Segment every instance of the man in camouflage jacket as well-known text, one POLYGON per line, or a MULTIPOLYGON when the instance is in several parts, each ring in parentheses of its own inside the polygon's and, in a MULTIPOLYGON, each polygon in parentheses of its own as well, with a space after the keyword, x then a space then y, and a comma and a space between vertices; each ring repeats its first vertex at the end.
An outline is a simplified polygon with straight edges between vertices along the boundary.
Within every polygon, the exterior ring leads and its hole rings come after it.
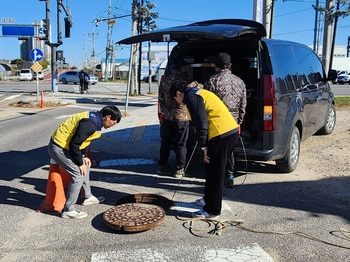
POLYGON ((169 90, 172 84, 176 82, 183 82, 186 86, 188 83, 187 66, 185 62, 182 58, 177 58, 174 62, 171 75, 162 77, 158 92, 161 128, 161 139, 160 156, 157 173, 161 175, 170 175, 172 172, 168 164, 168 160, 171 148, 175 151, 176 158, 175 169, 175 177, 180 178, 184 175, 184 169, 186 162, 186 158, 187 150, 186 145, 188 137, 189 128, 189 124, 187 108, 184 104, 179 105, 169 94, 169 90))
MULTIPOLYGON (((223 102, 229 110, 232 115, 238 124, 241 125, 243 121, 245 113, 246 105, 246 87, 244 82, 237 76, 233 74, 230 69, 231 67, 231 60, 230 56, 226 53, 219 53, 215 60, 215 68, 216 74, 210 77, 208 81, 204 85, 204 89, 210 90, 218 96, 223 102)), ((233 187, 234 163, 234 156, 233 152, 232 152, 227 164, 226 169, 226 176, 225 183, 226 187, 233 187)))

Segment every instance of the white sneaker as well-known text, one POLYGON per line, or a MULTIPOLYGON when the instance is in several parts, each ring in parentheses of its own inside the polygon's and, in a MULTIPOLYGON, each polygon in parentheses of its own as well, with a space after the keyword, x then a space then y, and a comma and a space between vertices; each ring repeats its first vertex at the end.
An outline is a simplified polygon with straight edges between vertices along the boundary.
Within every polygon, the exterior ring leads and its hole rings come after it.
POLYGON ((87 206, 85 205, 97 204, 101 203, 105 201, 105 198, 101 196, 97 198, 98 197, 92 196, 91 197, 86 199, 82 202, 82 206, 83 205, 87 206))
POLYGON ((73 210, 75 211, 66 211, 62 212, 61 217, 64 218, 78 219, 87 217, 87 213, 82 211, 78 212, 80 211, 73 210))
POLYGON ((219 219, 220 215, 216 215, 210 214, 205 211, 202 209, 199 210, 199 211, 191 213, 192 217, 195 218, 204 218, 216 220, 219 219))
POLYGON ((204 207, 206 203, 205 202, 204 198, 203 197, 198 199, 195 201, 195 205, 196 204, 201 207, 204 207))

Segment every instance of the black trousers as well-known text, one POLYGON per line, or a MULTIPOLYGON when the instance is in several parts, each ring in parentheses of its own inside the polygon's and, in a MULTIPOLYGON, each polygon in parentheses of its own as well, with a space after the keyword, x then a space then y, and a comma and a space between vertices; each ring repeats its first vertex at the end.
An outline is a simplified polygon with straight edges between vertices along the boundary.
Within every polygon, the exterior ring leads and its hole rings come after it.
POLYGON ((205 163, 206 177, 204 193, 204 199, 206 204, 203 208, 203 210, 211 214, 216 215, 220 215, 222 206, 222 198, 226 166, 229 157, 230 157, 238 138, 238 132, 222 138, 214 138, 208 142, 208 155, 210 159, 210 163, 206 164, 205 163))
POLYGON ((167 164, 168 159, 170 155, 170 151, 173 147, 176 157, 176 161, 175 165, 176 169, 181 169, 185 167, 187 150, 186 145, 188 137, 189 129, 189 121, 178 121, 164 120, 161 126, 161 139, 160 156, 159 165, 163 165, 167 164))

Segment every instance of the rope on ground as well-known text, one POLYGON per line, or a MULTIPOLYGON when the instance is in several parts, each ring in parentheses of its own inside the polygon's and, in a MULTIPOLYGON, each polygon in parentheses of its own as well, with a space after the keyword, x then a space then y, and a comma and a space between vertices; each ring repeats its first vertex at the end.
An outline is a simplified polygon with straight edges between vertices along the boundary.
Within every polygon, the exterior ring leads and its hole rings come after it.
MULTIPOLYGON (((208 218, 194 218, 182 217, 177 215, 176 218, 179 220, 184 221, 183 226, 188 229, 191 234, 199 237, 206 238, 218 236, 221 236, 224 229, 230 226, 233 226, 246 231, 259 234, 266 234, 289 235, 295 235, 326 244, 332 246, 345 249, 350 249, 350 247, 329 242, 316 237, 304 232, 296 231, 285 231, 287 232, 279 231, 262 231, 250 229, 243 226, 243 220, 216 220, 208 218), (203 227, 198 226, 199 222, 203 227), (207 225, 204 229, 203 224, 207 225)), ((341 227, 338 232, 342 234, 345 238, 345 240, 350 241, 350 231, 341 227)))

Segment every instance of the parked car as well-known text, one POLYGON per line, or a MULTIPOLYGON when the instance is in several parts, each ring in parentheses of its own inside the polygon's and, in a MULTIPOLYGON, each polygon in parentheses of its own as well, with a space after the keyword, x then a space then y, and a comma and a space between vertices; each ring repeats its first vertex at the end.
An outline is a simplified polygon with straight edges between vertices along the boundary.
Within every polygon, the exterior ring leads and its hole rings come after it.
MULTIPOLYGON (((336 121, 336 113, 334 103, 334 97, 329 82, 337 77, 336 70, 330 70, 328 78, 319 57, 308 46, 293 42, 265 38, 266 31, 263 25, 255 21, 236 19, 223 19, 192 23, 188 25, 158 30, 124 39, 117 43, 122 44, 130 44, 149 41, 156 42, 177 42, 177 46, 172 49, 164 75, 169 75, 173 67, 174 59, 180 56, 189 64, 188 75, 190 79, 203 83, 215 73, 214 60, 218 53, 225 52, 231 56, 233 66, 232 70, 245 82, 247 91, 247 101, 246 114, 241 127, 241 138, 236 145, 235 154, 236 158, 258 161, 276 161, 277 168, 283 172, 291 172, 296 169, 299 158, 301 142, 318 132, 322 134, 329 134, 333 132, 336 121)), ((194 139, 189 139, 188 144, 194 145, 194 139)))
POLYGON ((20 81, 32 81, 33 79, 33 75, 31 69, 21 69, 20 74, 20 81))
MULTIPOLYGON (((158 75, 156 74, 151 76, 152 82, 157 82, 158 80, 158 75)), ((149 82, 149 76, 146 76, 141 80, 147 83, 149 82)))
POLYGON ((333 85, 334 84, 338 83, 338 80, 337 80, 340 75, 342 75, 350 73, 348 70, 338 70, 337 73, 337 78, 333 80, 332 81, 333 85))
POLYGON ((37 72, 33 72, 33 78, 35 81, 38 74, 38 79, 41 80, 45 79, 44 78, 44 75, 42 71, 38 71, 40 72, 35 73, 37 72))
POLYGON ((350 73, 346 73, 348 74, 342 74, 338 75, 337 79, 337 83, 341 84, 342 85, 346 83, 350 84, 350 73))
MULTIPOLYGON (((79 72, 81 71, 73 70, 75 71, 67 71, 59 75, 59 82, 61 82, 64 84, 72 83, 76 84, 80 84, 79 76, 79 72)), ((98 78, 95 76, 91 74, 89 74, 90 79, 89 82, 90 84, 94 85, 94 84, 98 83, 98 78)))

